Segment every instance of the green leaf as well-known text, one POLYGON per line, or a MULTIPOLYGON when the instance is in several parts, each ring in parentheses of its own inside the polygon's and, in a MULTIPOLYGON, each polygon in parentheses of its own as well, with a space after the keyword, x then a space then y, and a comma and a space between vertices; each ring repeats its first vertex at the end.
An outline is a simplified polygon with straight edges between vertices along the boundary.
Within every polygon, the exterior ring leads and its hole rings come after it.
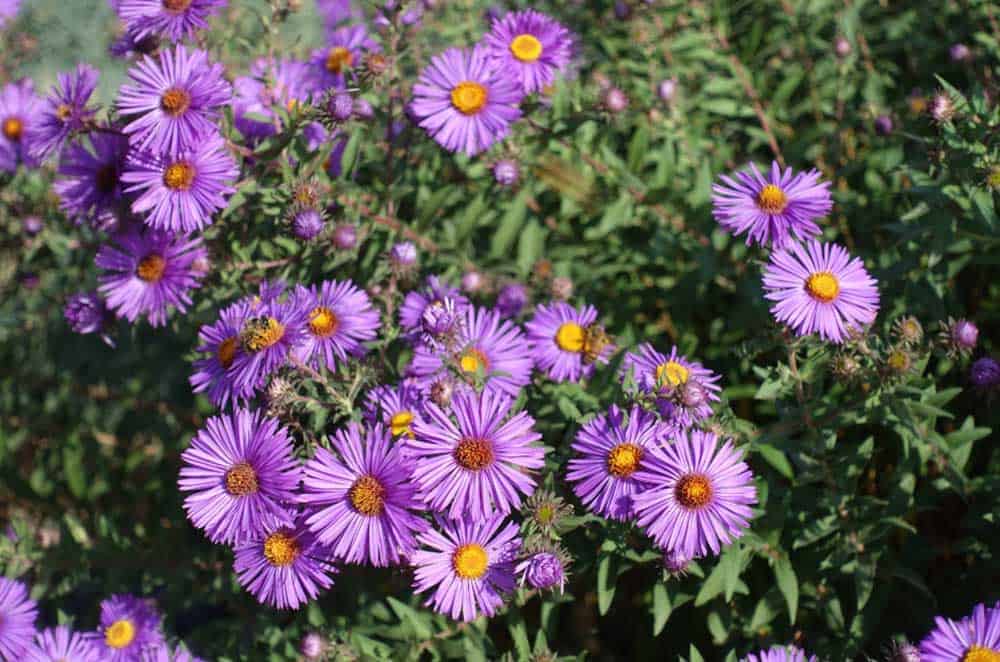
POLYGON ((773 563, 773 569, 777 585, 787 604, 790 624, 795 624, 797 616, 797 609, 799 597, 799 587, 796 574, 789 558, 783 555, 773 563))
POLYGON ((498 258, 507 255, 514 240, 520 231, 525 221, 527 208, 526 202, 528 194, 526 190, 522 190, 510 204, 507 211, 501 219, 491 242, 491 256, 498 258))
POLYGON ((652 608, 653 620, 653 635, 658 636, 665 626, 672 612, 672 607, 670 603, 670 598, 666 587, 661 581, 653 585, 653 604, 652 608))
POLYGON ((600 615, 605 615, 609 610, 613 600, 616 588, 616 582, 617 576, 613 568, 613 558, 609 555, 603 555, 598 564, 597 582, 598 600, 598 606, 600 615))

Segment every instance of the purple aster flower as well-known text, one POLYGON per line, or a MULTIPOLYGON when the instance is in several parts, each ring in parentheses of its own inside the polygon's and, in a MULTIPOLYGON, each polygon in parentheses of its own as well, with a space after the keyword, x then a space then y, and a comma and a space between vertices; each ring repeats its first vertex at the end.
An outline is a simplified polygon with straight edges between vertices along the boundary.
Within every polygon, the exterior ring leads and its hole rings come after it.
POLYGON ((571 33, 560 23, 548 16, 532 9, 509 13, 492 23, 491 31, 484 36, 484 43, 488 50, 488 56, 493 66, 518 81, 526 94, 540 91, 554 82, 557 75, 564 73, 572 57, 573 41, 571 33))
POLYGON ((292 439, 278 421, 244 409, 236 409, 233 413, 211 417, 193 439, 189 448, 182 453, 182 465, 178 487, 183 492, 192 492, 185 499, 184 506, 188 519, 214 542, 228 544, 245 541, 259 534, 272 523, 292 525, 285 505, 295 503, 301 468, 293 453, 292 439))
POLYGON ((949 49, 949 57, 954 62, 964 62, 970 60, 972 55, 970 48, 966 45, 962 43, 954 43, 949 49))
POLYGON ((236 358, 242 351, 240 335, 245 323, 251 316, 252 307, 247 302, 237 302, 222 310, 217 321, 210 325, 202 326, 199 332, 199 345, 196 351, 208 355, 195 361, 193 365, 194 373, 188 378, 194 393, 207 393, 209 400, 219 408, 225 408, 229 402, 239 405, 251 397, 255 391, 252 386, 241 389, 237 388, 229 371, 236 358))
POLYGON ((100 653, 86 634, 74 632, 69 626, 62 625, 54 628, 48 628, 38 633, 35 644, 26 650, 21 660, 25 662, 101 662, 102 658, 100 653))
POLYGON ((200 237, 175 236, 160 230, 131 228, 113 237, 113 244, 105 244, 97 251, 95 264, 106 272, 100 278, 99 292, 105 297, 108 307, 120 318, 124 318, 133 323, 141 316, 145 316, 153 327, 166 324, 168 306, 184 313, 191 302, 189 291, 199 287, 202 274, 191 267, 196 260, 207 258, 207 251, 203 248, 200 237))
POLYGON ((480 291, 486 282, 483 276, 479 271, 471 270, 462 275, 461 286, 464 291, 470 293, 474 293, 480 291))
POLYGON ((411 339, 416 339, 422 327, 422 321, 428 308, 443 306, 445 299, 453 300, 456 309, 460 311, 465 309, 469 304, 467 299, 462 295, 458 289, 446 283, 437 276, 429 276, 423 289, 408 292, 400 308, 399 317, 400 325, 403 331, 411 335, 411 339))
POLYGON ((891 116, 887 115, 880 115, 875 119, 874 126, 877 133, 882 136, 889 136, 893 131, 894 127, 894 123, 891 116))
POLYGON ((505 317, 516 317, 521 311, 528 301, 528 291, 525 285, 516 282, 505 285, 498 294, 495 307, 500 314, 505 317))
POLYGON ((742 460, 742 455, 727 441, 720 446, 716 434, 697 430, 687 430, 675 434, 673 443, 651 448, 634 478, 648 485, 647 489, 633 497, 638 522, 659 546, 692 557, 719 553, 722 545, 730 543, 742 535, 752 514, 750 506, 756 503, 756 491, 750 469, 742 460))
POLYGON ((365 417, 369 425, 381 424, 389 430, 394 438, 404 436, 409 440, 414 437, 413 426, 414 422, 422 419, 425 400, 424 396, 414 384, 405 381, 394 387, 383 385, 376 386, 368 393, 365 406, 365 417))
POLYGON ((493 173, 495 181, 502 186, 509 187, 515 186, 518 182, 520 178, 520 169, 516 161, 509 159, 501 159, 494 164, 493 169, 493 173))
POLYGON ((535 419, 523 411, 511 415, 512 399, 500 393, 456 393, 452 399, 451 416, 434 403, 427 403, 423 418, 413 422, 414 439, 407 442, 414 459, 413 475, 430 507, 455 519, 468 513, 473 517, 485 518, 494 513, 505 514, 520 506, 523 499, 534 491, 537 482, 534 472, 544 467, 545 447, 536 443, 542 438, 534 428, 535 419))
POLYGON ((799 336, 817 333, 824 339, 840 344, 848 337, 849 333, 873 322, 879 308, 879 294, 876 280, 869 275, 859 258, 852 258, 844 247, 811 241, 805 245, 794 243, 773 253, 764 272, 763 283, 766 298, 776 303, 770 310, 777 320, 790 326, 799 336))
POLYGON ((742 659, 741 662, 817 662, 818 658, 809 654, 794 646, 788 645, 786 646, 776 646, 753 653, 742 659))
POLYGON ((71 143, 61 156, 58 169, 59 177, 53 186, 60 199, 60 208, 71 218, 78 222, 86 222, 100 229, 115 230, 125 213, 121 176, 124 171, 126 158, 129 150, 128 139, 116 133, 98 131, 89 134, 89 146, 81 141, 71 143))
POLYGON ((292 220, 292 225, 295 236, 306 241, 316 238, 322 232, 325 227, 325 220, 319 211, 311 207, 307 207, 296 212, 292 220))
POLYGON ((598 312, 593 306, 587 305, 577 309, 564 302, 555 302, 548 305, 538 305, 534 316, 525 326, 535 365, 554 381, 577 381, 591 376, 596 362, 606 363, 615 346, 597 323, 598 312))
POLYGON ((540 551, 530 555, 516 566, 516 571, 521 585, 527 585, 535 589, 554 589, 558 586, 560 593, 563 592, 567 576, 565 565, 565 561, 558 552, 550 551, 540 551))
POLYGON ((144 222, 154 229, 185 233, 200 230, 211 224, 213 213, 226 207, 229 197, 236 191, 231 185, 239 174, 239 168, 227 149, 224 141, 219 135, 208 135, 178 151, 175 156, 159 156, 149 153, 136 154, 129 158, 121 180, 128 185, 125 192, 139 194, 132 206, 132 212, 144 215, 144 222))
POLYGON ((492 67, 487 50, 481 46, 471 49, 450 48, 432 59, 431 63, 421 74, 413 89, 414 99, 409 108, 418 122, 441 146, 452 152, 461 151, 472 157, 508 135, 511 124, 522 115, 518 106, 523 95, 519 81, 503 70, 492 67))
POLYGON ((389 257, 390 265, 394 272, 403 275, 410 273, 416 268, 418 257, 417 250, 413 243, 409 242, 400 242, 393 245, 389 253, 389 257))
POLYGON ((298 286, 295 293, 295 303, 306 317, 305 332, 293 351, 300 361, 336 370, 338 363, 346 362, 349 356, 361 357, 368 351, 363 343, 374 339, 380 326, 380 315, 373 307, 367 294, 351 281, 323 281, 319 287, 314 285, 310 288, 298 286))
POLYGON ((605 110, 613 114, 618 114, 627 111, 630 101, 626 93, 619 88, 615 87, 610 87, 603 92, 601 103, 605 110))
POLYGON ((281 609, 296 609, 317 597, 320 591, 333 585, 332 575, 338 571, 331 563, 329 551, 317 543, 315 536, 299 522, 293 526, 270 526, 265 533, 235 547, 234 569, 240 584, 260 602, 281 609))
POLYGON ((510 321, 502 320, 497 311, 469 305, 463 312, 462 331, 454 346, 461 349, 453 356, 446 356, 435 348, 424 345, 417 346, 407 374, 414 377, 424 386, 428 388, 442 377, 455 372, 462 378, 463 390, 471 390, 474 383, 480 376, 484 378, 486 390, 499 392, 516 399, 522 387, 530 382, 533 361, 521 329, 510 321))
POLYGON ((950 317, 943 324, 939 339, 950 357, 956 358, 970 355, 977 345, 979 333, 978 327, 972 321, 962 318, 956 320, 950 317))
POLYGON ((511 592, 515 589, 514 559, 521 544, 516 523, 505 523, 503 515, 491 515, 475 521, 447 521, 437 517, 438 529, 430 529, 417 538, 424 547, 413 554, 412 564, 415 569, 413 586, 416 591, 421 593, 433 590, 425 604, 456 620, 471 621, 481 615, 493 616, 503 604, 503 594, 511 592))
POLYGON ((250 75, 237 77, 233 83, 234 91, 233 107, 236 127, 245 136, 252 138, 261 138, 274 134, 281 123, 281 116, 272 109, 276 106, 280 106, 291 112, 300 106, 309 104, 317 90, 317 80, 310 64, 297 60, 260 58, 251 66, 250 75), (262 120, 248 116, 249 112, 266 119, 262 120))
POLYGON ((720 376, 705 368, 701 363, 690 361, 673 346, 669 356, 658 351, 648 343, 642 343, 635 352, 626 353, 622 366, 621 377, 624 381, 630 370, 633 379, 641 392, 652 395, 663 418, 674 427, 687 427, 712 415, 712 403, 719 401, 720 376))
POLYGON ((327 100, 327 110, 334 121, 343 122, 350 120, 353 115, 354 109, 354 104, 353 99, 349 93, 338 91, 331 94, 327 100))
POLYGON ((120 18, 126 23, 128 30, 138 38, 150 34, 162 36, 173 42, 194 36, 197 31, 209 28, 206 20, 227 4, 227 0, 119 0, 117 12, 120 18))
POLYGON ((38 613, 36 602, 30 599, 28 587, 24 583, 0 576, 0 656, 7 660, 17 660, 30 645, 35 634, 35 623, 38 613))
POLYGON ((693 559, 691 556, 669 549, 663 551, 663 558, 662 560, 664 568, 669 575, 676 577, 685 575, 689 566, 693 559))
POLYGON ((300 502, 306 506, 305 523, 316 536, 319 543, 328 547, 333 557, 351 563, 369 564, 378 567, 399 564, 416 548, 415 534, 427 529, 426 523, 419 515, 422 505, 410 476, 410 467, 399 446, 393 446, 391 431, 378 424, 366 431, 353 421, 345 428, 337 431, 331 440, 332 452, 321 446, 306 465, 300 502))
POLYGON ((340 223, 335 228, 333 234, 333 242, 336 247, 341 250, 350 250, 356 247, 357 243, 357 228, 354 224, 348 223, 340 223))
POLYGON ((89 334, 101 331, 107 321, 108 315, 104 302, 95 291, 77 293, 69 297, 64 309, 64 316, 73 332, 80 334, 89 334))
POLYGON ((921 662, 992 662, 1000 657, 1000 604, 990 608, 983 604, 977 604, 971 615, 959 621, 955 621, 941 616, 935 617, 935 627, 920 644, 921 662))
POLYGON ((587 508, 594 512, 609 518, 623 521, 633 518, 633 496, 649 486, 636 475, 645 465, 650 450, 665 438, 668 428, 651 413, 633 405, 626 420, 617 405, 611 405, 607 413, 599 415, 584 424, 575 437, 572 448, 576 455, 568 464, 566 477, 573 485, 573 490, 587 508))
POLYGON ((326 647, 326 643, 323 637, 319 633, 313 632, 309 632, 302 639, 299 649, 302 655, 308 659, 317 659, 323 654, 326 647))
POLYGON ((788 167, 783 173, 780 165, 774 161, 768 179, 751 163, 749 169, 736 173, 735 178, 725 175, 720 176, 721 182, 713 185, 713 211, 718 224, 734 235, 746 234, 746 245, 756 242, 761 245, 772 244, 776 250, 788 245, 793 236, 800 240, 808 240, 822 232, 814 220, 828 214, 832 208, 832 200, 829 189, 831 183, 818 181, 821 175, 816 169, 796 174, 788 167))
POLYGON ((228 375, 233 381, 234 386, 241 391, 257 389, 269 375, 288 362, 293 349, 301 346, 306 334, 307 312, 293 301, 282 300, 276 296, 269 300, 263 297, 251 311, 251 316, 246 319, 240 332, 240 349, 228 371, 228 375))
POLYGON ((1000 386, 1000 363, 991 357, 982 357, 973 363, 970 370, 970 380, 976 388, 985 391, 991 391, 1000 386))
POLYGON ((35 161, 30 156, 34 124, 38 116, 41 100, 35 95, 33 83, 29 78, 21 81, 8 83, 0 88, 0 171, 14 172, 22 161, 28 166, 35 166, 35 161))
POLYGON ((99 72, 93 67, 82 63, 77 65, 75 72, 62 72, 57 75, 58 82, 48 97, 40 104, 41 108, 31 128, 31 135, 28 140, 32 156, 39 160, 43 160, 59 152, 73 133, 83 128, 84 124, 94 118, 95 110, 86 106, 98 82, 99 72))
POLYGON ((161 631, 161 616, 158 611, 143 599, 127 594, 113 595, 101 603, 100 625, 97 632, 90 634, 90 640, 98 651, 100 659, 107 662, 135 662, 144 651, 164 645, 163 635, 161 631))
POLYGON ((210 63, 206 52, 199 50, 189 50, 183 44, 161 52, 157 59, 147 56, 128 71, 132 83, 121 86, 117 106, 123 115, 137 117, 123 128, 137 149, 176 154, 193 148, 208 135, 217 134, 216 122, 220 116, 221 107, 231 102, 232 90, 224 78, 224 69, 220 63, 210 63))
POLYGON ((23 218, 22 221, 22 228, 25 234, 29 236, 34 236, 40 233, 44 228, 44 221, 38 216, 31 215, 23 218))
POLYGON ((325 89, 334 87, 341 88, 345 87, 345 73, 360 62, 364 53, 381 51, 380 45, 370 38, 364 25, 355 25, 335 29, 329 34, 326 48, 314 51, 311 60, 318 79, 320 88, 325 89))
POLYGON ((670 78, 662 80, 657 87, 657 93, 659 98, 665 103, 672 101, 677 92, 678 82, 676 78, 670 78))
POLYGON ((0 0, 0 28, 5 27, 6 23, 12 20, 17 14, 20 8, 21 0, 0 0))

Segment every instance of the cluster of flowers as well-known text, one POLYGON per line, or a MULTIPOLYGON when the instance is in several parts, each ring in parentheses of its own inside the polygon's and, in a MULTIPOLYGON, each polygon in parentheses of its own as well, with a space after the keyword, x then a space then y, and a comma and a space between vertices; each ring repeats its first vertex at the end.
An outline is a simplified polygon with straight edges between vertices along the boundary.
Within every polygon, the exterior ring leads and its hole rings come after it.
POLYGON ((114 595, 101 602, 99 625, 95 631, 74 631, 68 624, 37 630, 38 604, 30 598, 28 586, 21 581, 0 577, 0 659, 30 662, 203 662, 201 658, 192 655, 183 644, 172 646, 165 638, 162 628, 162 617, 150 601, 128 594, 114 595))

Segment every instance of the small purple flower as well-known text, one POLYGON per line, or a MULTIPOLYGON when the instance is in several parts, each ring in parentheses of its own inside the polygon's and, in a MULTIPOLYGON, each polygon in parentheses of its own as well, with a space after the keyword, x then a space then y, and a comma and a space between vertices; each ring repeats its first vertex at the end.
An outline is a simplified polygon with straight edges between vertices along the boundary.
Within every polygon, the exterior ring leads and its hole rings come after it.
POLYGON ((852 51, 852 44, 843 36, 839 36, 835 39, 834 48, 836 55, 840 58, 846 58, 852 51))
POLYGON ((974 362, 970 369, 970 380, 974 387, 983 391, 992 391, 1000 387, 1000 363, 991 357, 982 357, 974 362))
POLYGON ((409 242, 401 242, 393 245, 390 251, 389 258, 390 262, 394 268, 400 271, 407 271, 412 269, 416 266, 417 260, 417 250, 413 243, 409 242))
POLYGON ((320 211, 311 207, 307 207, 296 212, 292 220, 293 230, 297 238, 307 241, 315 238, 322 232, 325 227, 325 220, 320 211))
POLYGON ((246 319, 240 332, 240 349, 226 373, 240 393, 259 388, 269 375, 288 363, 293 349, 299 347, 305 338, 308 311, 294 301, 283 300, 277 294, 270 299, 262 298, 250 311, 251 316, 246 319))
POLYGON ((33 83, 29 78, 21 81, 8 83, 0 88, 0 171, 14 172, 21 162, 30 167, 36 165, 34 160, 30 155, 32 151, 30 141, 41 101, 35 94, 33 83))
POLYGON ((421 289, 408 292, 400 308, 399 317, 400 327, 413 339, 417 338, 422 326, 425 314, 429 308, 442 307, 446 300, 451 300, 458 311, 464 310, 469 304, 467 299, 460 293, 458 289, 448 284, 437 276, 430 276, 427 280, 425 286, 421 289))
POLYGON ((352 118, 354 111, 354 104, 352 96, 346 92, 338 91, 330 94, 327 104, 327 109, 330 115, 335 121, 342 122, 346 122, 352 118))
POLYGON ((73 73, 60 72, 57 77, 58 82, 50 94, 41 105, 42 107, 32 127, 29 142, 32 156, 40 161, 58 153, 66 143, 72 134, 82 129, 86 123, 94 118, 95 110, 86 106, 98 82, 99 74, 98 70, 86 64, 79 64, 73 73))
POLYGON ((194 393, 207 393, 209 400, 218 407, 225 408, 231 401, 235 404, 243 403, 253 395, 254 391, 252 385, 238 388, 229 370, 236 358, 242 351, 240 335, 244 325, 251 315, 252 308, 247 302, 239 301, 220 311, 219 318, 215 323, 201 327, 199 334, 199 344, 197 352, 208 355, 196 360, 193 365, 194 371, 189 380, 194 393))
POLYGON ((301 106, 308 105, 318 90, 316 77, 309 63, 292 59, 282 59, 260 58, 251 66, 250 75, 237 77, 233 82, 234 92, 233 109, 236 126, 243 135, 254 140, 272 135, 283 122, 281 114, 274 111, 274 106, 279 106, 291 113, 301 106), (250 112, 259 117, 249 117, 250 112))
POLYGON ((942 124, 949 122, 955 116, 957 109, 954 101, 947 92, 941 91, 934 95, 931 101, 929 111, 932 117, 937 123, 942 124))
POLYGON ((612 86, 603 92, 601 102, 605 110, 612 114, 618 114, 627 110, 630 102, 628 96, 619 88, 612 86))
POLYGON ((375 111, 370 102, 362 97, 357 97, 353 103, 353 113, 356 118, 360 120, 365 121, 373 119, 375 115, 375 111))
POLYGON ((208 29, 207 20, 227 4, 227 0, 118 0, 117 14, 126 24, 129 31, 137 37, 153 34, 162 36, 174 42, 193 37, 197 31, 208 29))
POLYGON ((4 577, 0 577, 0 657, 6 660, 17 660, 31 643, 35 633, 35 623, 38 614, 37 603, 29 598, 29 588, 25 583, 4 577))
POLYGON ((954 43, 949 49, 949 57, 954 62, 965 62, 970 60, 972 56, 972 53, 970 49, 966 44, 960 43, 954 43))
POLYGON ((158 611, 145 600, 131 594, 113 595, 101 603, 100 625, 97 632, 90 634, 90 640, 98 650, 101 660, 108 662, 135 662, 144 651, 164 645, 161 623, 162 618, 158 611))
POLYGON ((528 291, 525 285, 516 282, 505 285, 498 294, 495 307, 498 312, 504 317, 513 318, 517 316, 528 302, 528 291))
POLYGON ((8 22, 15 18, 19 10, 20 10, 21 0, 0 0, 0 29, 3 29, 8 22))
POLYGON ((313 52, 311 62, 319 82, 320 89, 337 88, 345 88, 345 73, 360 62, 364 53, 381 51, 379 44, 370 38, 364 25, 355 25, 335 29, 329 34, 327 47, 313 52))
POLYGON ((24 662, 101 662, 102 657, 90 638, 84 633, 74 632, 68 625, 61 625, 54 628, 48 628, 38 633, 34 646, 28 648, 20 659, 24 662))
POLYGON ((495 181, 502 186, 508 187, 512 187, 516 185, 520 178, 520 169, 516 161, 509 159, 501 159, 494 164, 493 169, 493 173, 495 181))
POLYGON ((990 608, 983 604, 977 604, 970 616, 958 621, 939 616, 935 618, 935 627, 920 644, 920 654, 921 662, 992 662, 1000 655, 1000 604, 990 608))
POLYGON ((877 133, 882 136, 889 136, 893 131, 894 127, 894 123, 891 116, 887 115, 880 115, 875 120, 874 125, 877 133))
POLYGON ((480 291, 484 284, 484 279, 481 273, 475 270, 471 270, 464 273, 460 283, 463 291, 470 293, 474 293, 480 291))
POLYGON ((940 336, 941 343, 952 358, 970 355, 977 345, 979 333, 978 327, 972 321, 962 318, 956 320, 950 317, 943 326, 940 336))
POLYGON ((334 230, 333 237, 333 242, 336 247, 341 250, 349 250, 354 249, 357 245, 357 227, 353 224, 344 222, 337 225, 334 230))
POLYGON ((96 333, 102 330, 107 320, 108 313, 104 303, 97 292, 79 292, 69 297, 64 310, 64 316, 73 332, 80 334, 96 333))
POLYGON ((44 228, 44 222, 40 217, 32 215, 31 216, 27 216, 22 219, 22 228, 25 234, 29 236, 33 236, 39 234, 44 228))
POLYGON ((525 584, 535 589, 554 589, 558 586, 560 593, 563 592, 567 576, 563 561, 558 554, 548 551, 541 551, 531 555, 517 565, 516 572, 519 576, 521 585, 525 584))
POLYGON ((663 419, 674 427, 687 427, 712 415, 712 404, 719 401, 720 381, 721 377, 698 362, 690 361, 673 346, 669 355, 660 352, 648 343, 643 343, 636 350, 625 355, 620 374, 622 381, 630 372, 641 393, 652 395, 663 419))
POLYGON ((684 554, 671 549, 663 550, 663 555, 662 562, 665 570, 672 576, 676 577, 683 576, 687 571, 693 559, 690 555, 684 554))
POLYGON ((68 216, 78 222, 86 222, 96 227, 110 231, 117 229, 120 220, 126 213, 122 177, 129 148, 128 139, 115 133, 103 132, 92 132, 89 136, 90 148, 81 141, 72 142, 62 153, 58 169, 58 177, 53 186, 60 200, 60 207, 68 216))
POLYGON ((664 103, 668 103, 672 101, 676 94, 678 86, 678 82, 676 78, 670 78, 662 80, 657 87, 657 93, 659 97, 664 103))
POLYGON ((309 288, 298 285, 294 295, 295 303, 305 317, 304 333, 292 351, 299 361, 334 371, 350 357, 361 357, 368 351, 363 343, 374 340, 381 325, 379 312, 374 309, 367 294, 351 281, 324 281, 318 286, 314 285, 309 288))
POLYGON ((573 38, 569 31, 561 24, 547 15, 531 9, 512 12, 493 22, 491 31, 485 35, 484 40, 492 65, 497 69, 518 80, 525 94, 537 92, 552 84, 558 75, 565 73, 572 56, 573 38))
POLYGON ((323 653, 326 647, 326 643, 323 637, 319 633, 313 632, 309 632, 303 638, 300 644, 300 651, 304 657, 311 660, 319 658, 323 653))

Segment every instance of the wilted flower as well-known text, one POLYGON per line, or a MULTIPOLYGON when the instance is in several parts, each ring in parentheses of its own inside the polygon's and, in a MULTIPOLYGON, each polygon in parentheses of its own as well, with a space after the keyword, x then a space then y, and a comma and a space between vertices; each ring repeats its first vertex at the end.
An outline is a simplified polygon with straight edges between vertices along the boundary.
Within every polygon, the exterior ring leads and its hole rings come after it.
POLYGON ((885 662, 921 662, 921 656, 918 648, 905 640, 901 642, 893 642, 885 651, 885 662))
POLYGON ((859 376, 862 367, 858 360, 853 356, 849 354, 837 354, 833 360, 831 366, 833 373, 838 380, 845 382, 851 382, 859 376))
POLYGON ((939 341, 951 358, 962 356, 968 356, 976 348, 979 332, 978 327, 972 322, 963 318, 956 320, 950 317, 942 325, 942 329, 939 335, 939 341))
POLYGON ((569 277, 558 276, 552 279, 550 290, 553 297, 559 300, 566 301, 572 297, 574 290, 574 283, 569 277))
POLYGON ((956 113, 956 108, 954 102, 948 93, 942 91, 936 94, 931 101, 930 108, 930 113, 933 119, 940 124, 946 123, 952 119, 956 113))
POLYGON ((890 378, 900 378, 905 376, 914 370, 914 366, 913 357, 905 346, 900 346, 890 349, 885 358, 885 368, 890 378))
POLYGON ((918 345, 923 339, 923 328, 919 321, 913 316, 905 316, 896 320, 893 326, 893 332, 897 340, 902 344, 909 346, 918 345))

